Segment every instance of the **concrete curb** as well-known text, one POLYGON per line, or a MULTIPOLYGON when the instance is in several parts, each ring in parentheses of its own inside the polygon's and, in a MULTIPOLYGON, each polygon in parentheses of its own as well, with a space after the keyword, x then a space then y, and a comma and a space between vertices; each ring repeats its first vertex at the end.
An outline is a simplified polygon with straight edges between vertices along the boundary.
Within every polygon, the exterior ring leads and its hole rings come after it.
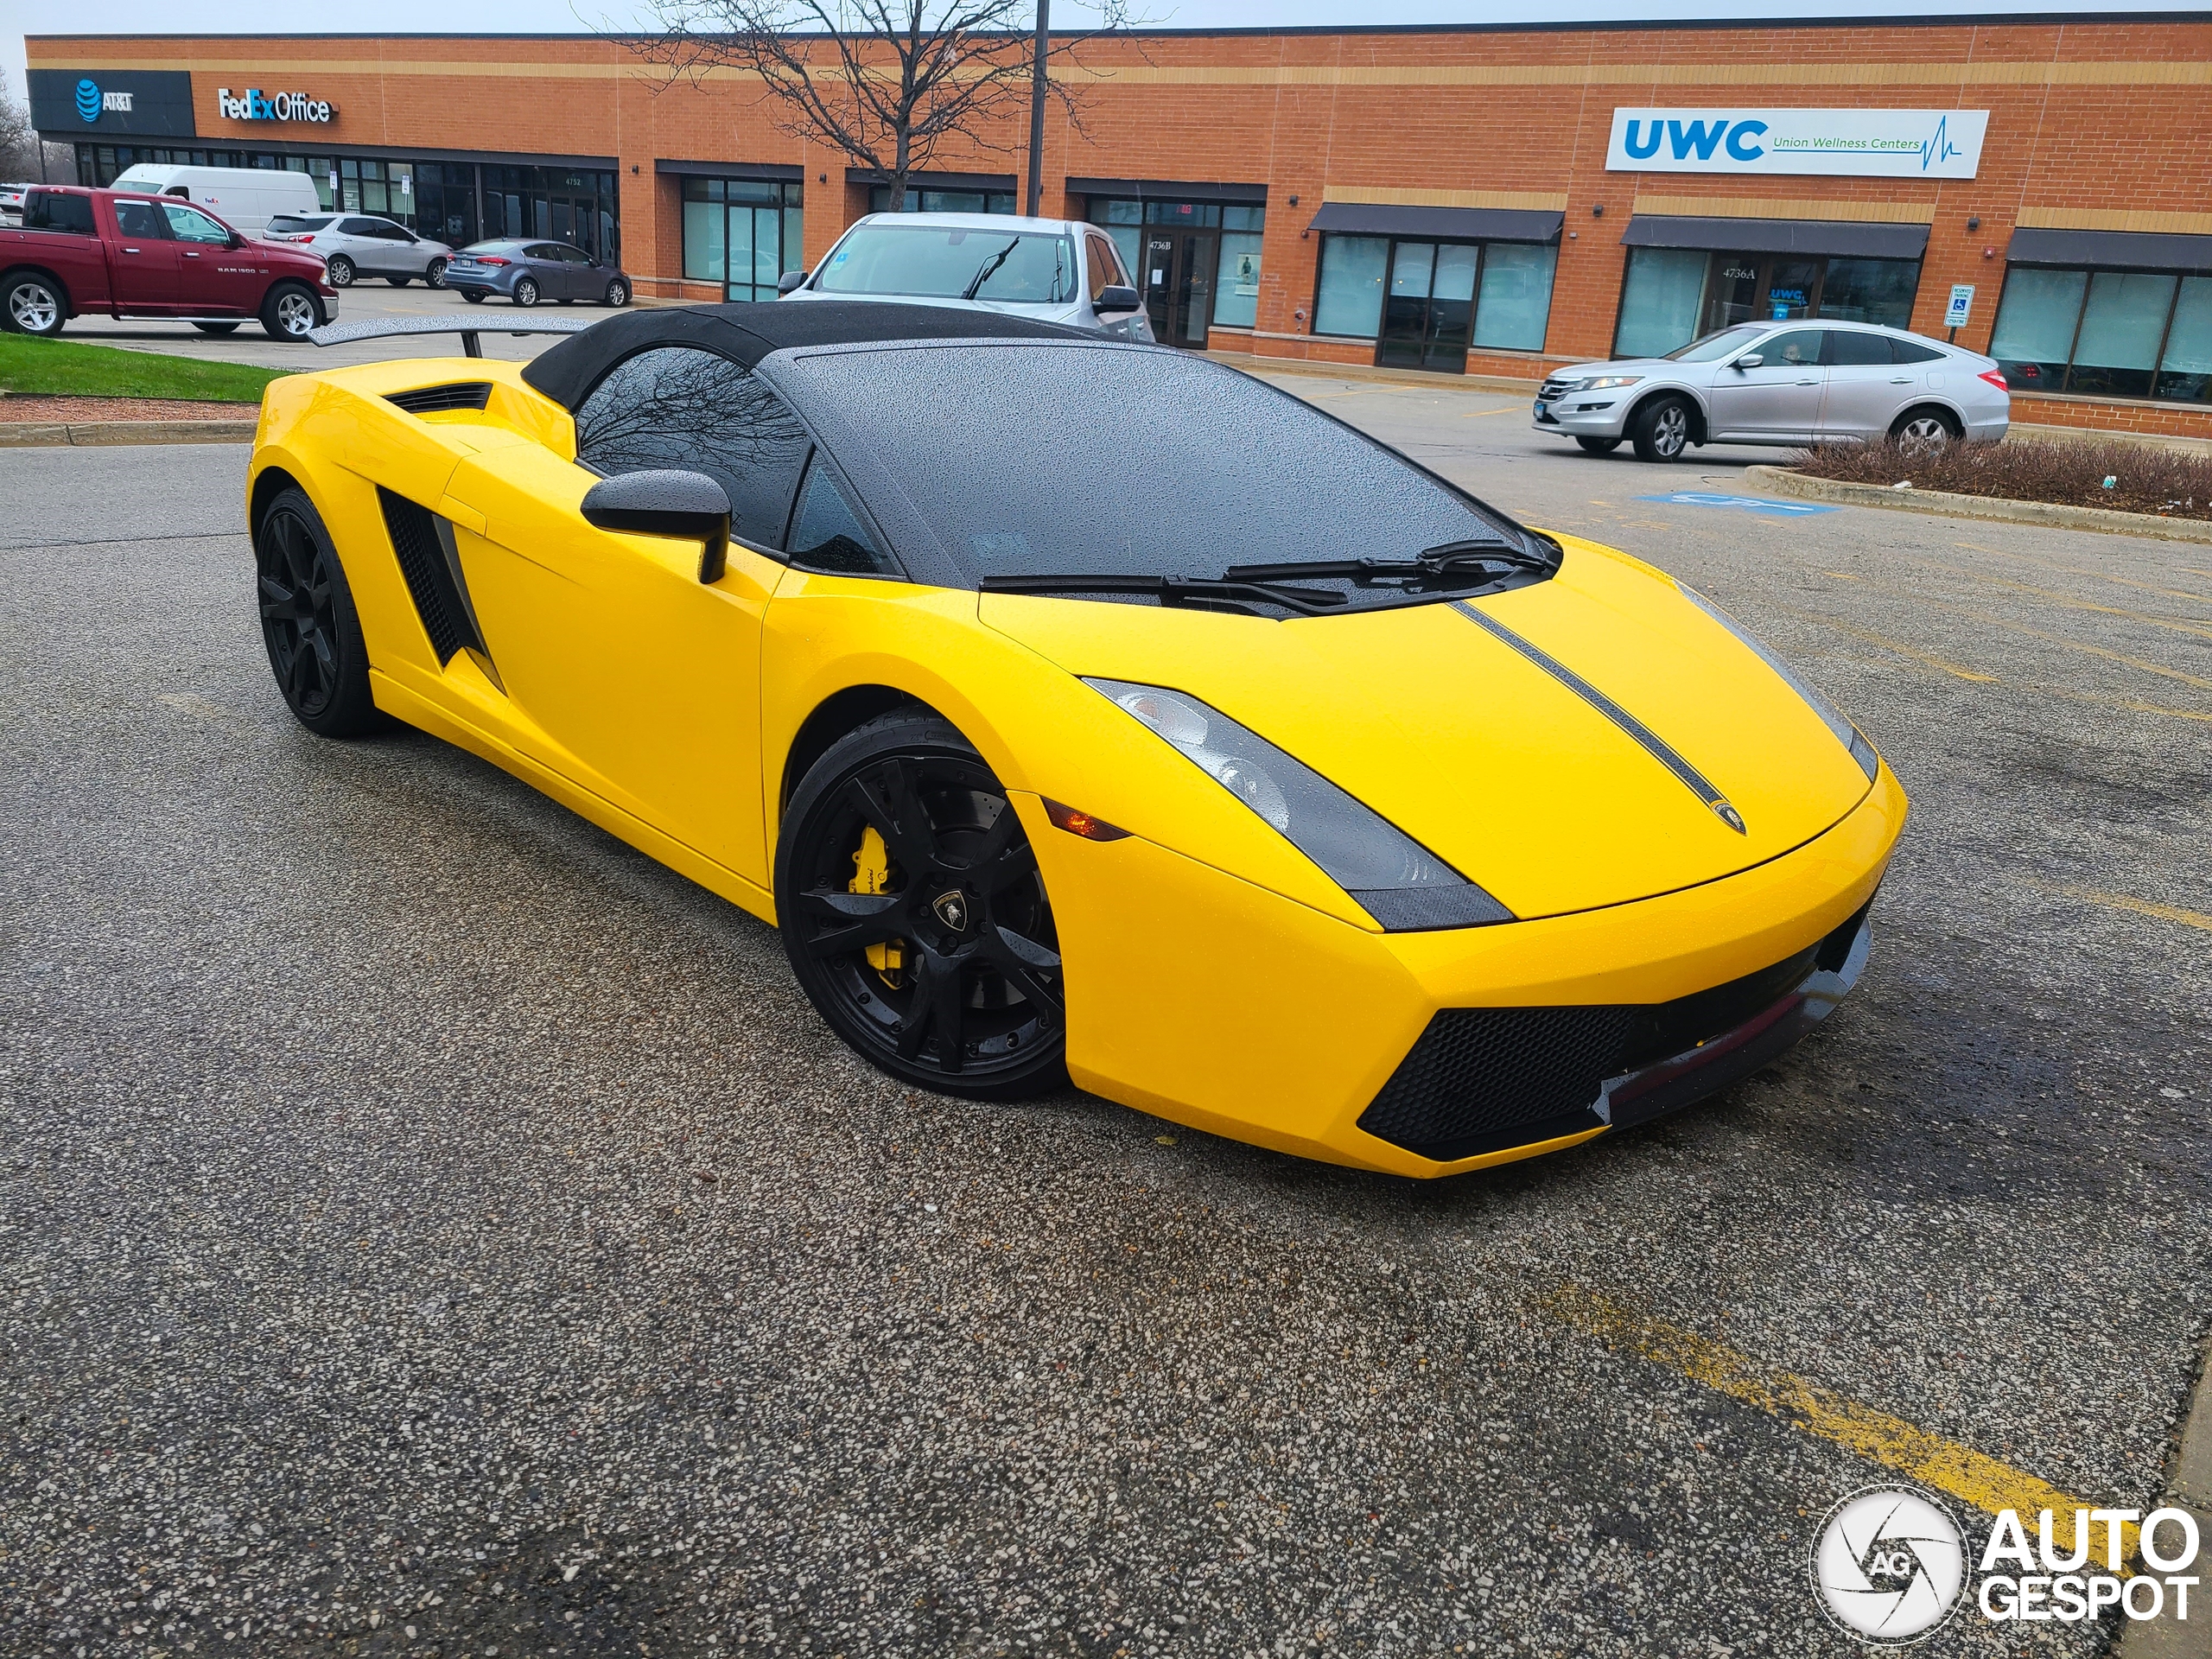
POLYGON ((1477 374, 1452 374, 1236 353, 1209 349, 1203 355, 1249 373, 1284 372, 1348 380, 1366 381, 1408 386, 1503 392, 1532 398, 1543 377, 1524 379, 1477 374))
MULTIPOLYGON (((2169 1465, 2165 1492, 2159 1503, 2190 1510, 2196 1516, 2202 1541, 2196 1571, 2202 1580, 2212 1577, 2212 1350, 2208 1350, 2176 1452, 2169 1465)), ((2126 1622, 2113 1649, 2114 1659, 2212 1659, 2212 1603, 2200 1599, 2208 1584, 2201 1581, 2191 1596, 2189 1618, 2183 1622, 2167 1616, 2145 1623, 2126 1622)), ((2161 1535, 2170 1543, 2171 1534, 2161 1535)))
POLYGON ((2212 543, 2212 521, 2171 518, 2153 515, 1934 491, 1904 490, 1817 478, 1779 467, 1756 465, 1745 469, 1746 483, 1787 495, 1834 503, 2201 543, 2212 543))
POLYGON ((0 448, 58 446, 101 446, 161 443, 251 442, 257 426, 257 418, 235 421, 198 420, 74 423, 0 423, 0 448))

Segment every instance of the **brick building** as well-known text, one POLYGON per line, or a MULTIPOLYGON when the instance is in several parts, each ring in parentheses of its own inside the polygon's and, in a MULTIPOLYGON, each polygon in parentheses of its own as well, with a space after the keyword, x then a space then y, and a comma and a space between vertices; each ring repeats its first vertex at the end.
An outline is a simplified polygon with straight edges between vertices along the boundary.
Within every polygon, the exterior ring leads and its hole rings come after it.
MULTIPOLYGON (((1044 157, 1045 212, 1098 222, 1118 245, 1164 338, 1213 349, 1538 379, 1551 364, 1670 346, 1743 316, 1846 315, 1941 334, 1967 286, 1959 341, 2005 362, 2023 421, 2212 435, 2212 15, 2107 16, 1831 23, 1164 32, 1090 42, 1077 61, 1084 132, 1053 114, 1044 157)), ((332 207, 388 214, 450 241, 521 233, 616 250, 647 296, 770 297, 779 270, 815 262, 883 192, 831 149, 785 136, 756 83, 730 73, 667 86, 621 43, 589 36, 44 36, 28 41, 35 119, 47 137, 75 143, 83 181, 104 183, 136 160, 287 167, 313 174, 332 207)), ((1014 211, 1027 136, 1025 120, 923 180, 916 206, 1014 211)))

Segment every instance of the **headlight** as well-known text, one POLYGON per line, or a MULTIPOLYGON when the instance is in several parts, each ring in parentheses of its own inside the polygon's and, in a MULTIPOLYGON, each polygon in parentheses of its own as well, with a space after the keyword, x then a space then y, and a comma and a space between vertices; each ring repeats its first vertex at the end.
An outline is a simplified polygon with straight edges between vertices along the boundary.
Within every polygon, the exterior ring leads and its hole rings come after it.
POLYGON ((1879 760, 1872 745, 1839 709, 1714 602, 1687 584, 1678 584, 1683 594, 1755 653, 1803 699, 1847 749, 1871 783, 1878 777, 1879 760))
POLYGON ((1616 375, 1593 378, 1579 383, 1576 391, 1589 391, 1631 385, 1638 383, 1643 377, 1637 375, 1616 375))
POLYGON ((1085 682, 1160 735, 1284 836, 1390 931, 1477 925, 1514 919, 1510 911, 1431 853, 1311 768, 1203 702, 1174 690, 1099 678, 1085 682))

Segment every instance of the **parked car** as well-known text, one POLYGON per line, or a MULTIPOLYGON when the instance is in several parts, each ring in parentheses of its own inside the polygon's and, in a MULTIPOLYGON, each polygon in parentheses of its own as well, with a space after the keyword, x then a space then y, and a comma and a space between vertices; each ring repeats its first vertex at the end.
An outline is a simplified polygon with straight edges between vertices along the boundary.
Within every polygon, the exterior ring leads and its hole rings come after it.
POLYGON ((1551 372, 1534 403, 1535 429, 1573 439, 1587 452, 1604 454, 1628 439, 1642 461, 1672 461, 1693 443, 1726 442, 1789 446, 1894 437, 1912 448, 1932 448, 1956 440, 1999 441, 2009 426, 2009 386, 1995 359, 1899 330, 1866 324, 1802 321, 1738 324, 1707 335, 1662 357, 1586 363, 1551 372))
POLYGON ((115 189, 181 198, 219 214, 225 222, 251 238, 263 235, 271 219, 278 214, 317 212, 321 204, 314 180, 303 172, 266 168, 240 168, 147 163, 127 168, 114 181, 115 189))
POLYGON ((56 335, 71 316, 96 313, 119 318, 163 318, 188 321, 206 334, 226 334, 257 317, 272 339, 299 341, 334 315, 337 296, 326 283, 321 259, 309 251, 254 240, 193 203, 130 193, 68 187, 38 187, 28 194, 22 227, 0 231, 0 328, 33 335, 56 335))
POLYGON ((324 259, 330 283, 335 288, 349 287, 359 276, 381 276, 393 286, 403 287, 419 277, 431 289, 442 288, 454 251, 446 244, 421 237, 390 219, 365 215, 320 213, 280 215, 270 220, 266 239, 312 249, 324 259))
POLYGON ((0 224, 12 224, 20 222, 25 194, 35 187, 27 183, 0 183, 0 224))
POLYGON ((1083 222, 982 214, 899 213, 868 215, 848 230, 813 272, 789 271, 780 282, 781 297, 794 300, 870 300, 971 307, 1093 330, 1118 337, 1148 341, 1154 339, 1140 295, 1108 235, 1083 222))
POLYGON ((626 306, 632 296, 632 283, 618 264, 599 262, 584 251, 564 243, 515 239, 486 241, 471 245, 454 256, 446 272, 445 285, 474 304, 496 293, 520 307, 531 307, 548 298, 565 304, 579 300, 594 301, 611 307, 626 306))

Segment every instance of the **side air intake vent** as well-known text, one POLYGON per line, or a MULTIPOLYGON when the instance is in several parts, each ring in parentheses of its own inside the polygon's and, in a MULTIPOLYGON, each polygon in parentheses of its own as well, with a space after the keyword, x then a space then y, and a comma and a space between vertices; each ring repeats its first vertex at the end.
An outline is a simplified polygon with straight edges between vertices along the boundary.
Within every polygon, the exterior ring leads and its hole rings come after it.
POLYGON ((387 401, 416 416, 449 410, 482 410, 486 408, 492 391, 491 383, 480 381, 446 384, 414 389, 387 395, 387 401))
POLYGON ((379 486, 379 500, 398 565, 428 636, 442 665, 463 648, 486 651, 464 585, 449 524, 420 505, 379 486))

